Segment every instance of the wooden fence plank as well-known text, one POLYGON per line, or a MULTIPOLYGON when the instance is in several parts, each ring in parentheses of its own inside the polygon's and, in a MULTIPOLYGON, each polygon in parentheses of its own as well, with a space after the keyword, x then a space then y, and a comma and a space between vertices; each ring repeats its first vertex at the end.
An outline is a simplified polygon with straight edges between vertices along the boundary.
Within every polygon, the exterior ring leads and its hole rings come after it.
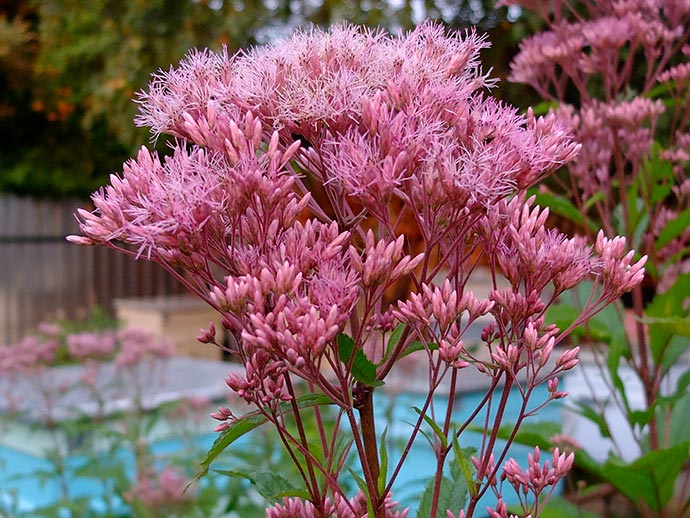
POLYGON ((158 265, 134 259, 104 248, 77 246, 66 241, 65 236, 78 231, 73 215, 77 207, 86 206, 85 202, 77 200, 57 201, 40 201, 0 194, 0 344, 14 342, 33 330, 41 321, 62 318, 82 318, 97 305, 114 315, 113 299, 118 298, 175 294, 184 292, 184 288, 158 265))

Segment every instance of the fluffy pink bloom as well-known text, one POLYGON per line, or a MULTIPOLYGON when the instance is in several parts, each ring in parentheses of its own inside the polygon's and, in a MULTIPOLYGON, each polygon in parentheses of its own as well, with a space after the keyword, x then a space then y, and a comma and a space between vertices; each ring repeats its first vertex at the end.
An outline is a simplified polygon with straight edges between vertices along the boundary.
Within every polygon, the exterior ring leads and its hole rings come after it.
MULTIPOLYGON (((286 406, 299 407, 293 379, 306 380, 311 391, 327 396, 347 417, 366 410, 366 399, 413 343, 419 339, 428 358, 430 390, 436 390, 445 374, 472 365, 498 381, 526 368, 532 386, 558 374, 543 372, 554 345, 564 336, 543 321, 551 288, 557 294, 588 278, 598 278, 607 297, 595 296, 583 319, 595 314, 615 294, 637 282, 641 267, 610 242, 596 249, 544 227, 548 213, 524 198, 524 191, 577 155, 581 146, 571 138, 569 126, 554 115, 536 118, 531 111, 525 116, 485 94, 492 81, 480 69, 477 52, 487 44, 474 33, 446 33, 439 25, 425 23, 409 33, 394 35, 346 26, 298 32, 286 41, 230 56, 227 52, 192 51, 177 68, 158 74, 140 100, 138 123, 175 137, 172 154, 165 159, 145 149, 93 197, 95 211, 77 213, 83 237, 71 238, 78 243, 100 244, 158 262, 218 311, 222 325, 235 341, 244 372, 228 375, 227 386, 274 423, 282 422, 286 406), (488 261, 494 289, 482 300, 470 291, 468 282, 480 257, 488 261), (464 332, 480 317, 494 321, 485 334, 489 356, 465 347, 464 332), (510 287, 498 286, 500 276, 507 277, 510 287)), ((330 516, 355 517, 368 512, 363 494, 346 501, 331 488, 311 488, 330 516)), ((266 511, 270 517, 312 516, 316 503, 292 498, 266 511)), ((497 484, 492 451, 481 451, 478 467, 484 488, 497 484)), ((136 362, 150 348, 135 340, 135 347, 117 357, 120 363, 136 362)), ((216 430, 226 430, 235 417, 222 407, 211 416, 220 422, 216 430)), ((337 479, 339 460, 317 469, 337 479)), ((287 442, 301 456, 302 438, 289 436, 287 442)), ((387 500, 388 516, 404 516, 387 500)), ((202 332, 201 341, 212 342, 214 331, 202 332)), ((354 432, 364 424, 349 420, 354 432)))

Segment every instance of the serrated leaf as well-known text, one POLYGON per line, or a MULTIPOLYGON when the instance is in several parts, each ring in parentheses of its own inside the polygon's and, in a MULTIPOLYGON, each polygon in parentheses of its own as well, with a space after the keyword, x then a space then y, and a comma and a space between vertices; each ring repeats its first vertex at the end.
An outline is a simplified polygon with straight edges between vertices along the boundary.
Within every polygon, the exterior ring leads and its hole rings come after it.
POLYGON ((454 480, 444 475, 441 479, 436 513, 432 516, 432 505, 434 493, 435 479, 430 479, 421 495, 418 514, 419 517, 442 518, 446 518, 448 509, 456 515, 466 505, 468 493, 464 479, 458 479, 454 480))
POLYGON ((311 497, 304 487, 297 487, 289 480, 265 466, 263 466, 249 472, 237 470, 212 470, 216 473, 235 478, 243 478, 249 481, 260 495, 269 501, 274 501, 284 497, 298 497, 308 499, 311 497))
POLYGON ((215 472, 214 473, 230 477, 231 478, 243 478, 251 481, 250 475, 246 472, 238 470, 231 470, 215 469, 211 471, 215 472))
MULTIPOLYGON (((258 411, 254 411, 237 418, 232 422, 228 428, 221 432, 219 436, 214 442, 204 458, 200 464, 200 469, 193 480, 197 480, 207 474, 211 463, 228 447, 243 436, 267 422, 267 418, 258 411)), ((305 408, 320 405, 328 405, 333 403, 329 398, 322 394, 307 394, 297 398, 297 404, 298 408, 305 408)), ((284 413, 289 413, 293 410, 291 402, 285 402, 280 405, 284 413)))
MULTIPOLYGON (((476 448, 469 447, 464 449, 460 447, 457 436, 454 436, 452 443, 454 453, 455 463, 451 467, 451 473, 453 469, 453 466, 457 466, 471 495, 476 496, 478 489, 474 483, 474 469, 470 461, 471 456, 476 452, 476 448)), ((452 476, 456 479, 459 478, 456 474, 452 476)))
POLYGON ((354 379, 367 386, 372 387, 382 386, 384 383, 376 379, 376 365, 368 359, 361 349, 355 349, 355 343, 353 339, 344 333, 338 334, 338 348, 339 358, 342 363, 346 365, 351 365, 350 372, 354 379))
POLYGON ((297 497, 309 499, 309 493, 303 488, 296 487, 291 481, 266 467, 262 467, 251 473, 252 481, 258 493, 263 497, 270 501, 274 501, 280 498, 297 496, 297 497))

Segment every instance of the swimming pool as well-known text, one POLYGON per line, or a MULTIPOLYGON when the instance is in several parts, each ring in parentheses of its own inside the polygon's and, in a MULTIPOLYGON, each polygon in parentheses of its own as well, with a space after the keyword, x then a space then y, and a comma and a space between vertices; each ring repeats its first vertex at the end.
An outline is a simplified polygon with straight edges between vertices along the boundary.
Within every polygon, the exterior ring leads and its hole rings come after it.
MULTIPOLYGON (((50 462, 36 454, 0 445, 0 489, 6 499, 9 491, 15 495, 18 509, 24 512, 53 503, 60 498, 61 491, 60 484, 55 480, 41 480, 35 474, 51 470, 50 462)), ((415 516, 420 492, 435 470, 435 458, 425 439, 419 436, 393 488, 394 499, 411 509, 410 516, 415 516)), ((376 400, 378 433, 386 426, 388 430, 388 444, 395 445, 396 439, 408 438, 412 423, 418 416, 412 407, 421 407, 423 403, 422 395, 408 392, 393 395, 382 393, 376 400)), ((102 506, 100 499, 106 489, 92 479, 75 476, 69 480, 69 493, 72 498, 90 498, 95 512, 102 506)), ((485 394, 480 391, 461 394, 457 398, 454 415, 454 422, 463 422, 485 394)), ((183 441, 173 437, 164 437, 151 443, 151 450, 157 457, 173 454, 184 446, 183 441)), ((218 434, 200 433, 194 437, 194 446, 199 450, 194 462, 203 459, 203 452, 209 449, 218 434)), ((539 415, 532 418, 527 422, 548 421, 560 421, 561 406, 552 403, 540 411, 539 415)), ((504 422, 509 423, 516 418, 521 402, 519 392, 512 390, 504 422)), ((462 448, 474 447, 479 448, 481 441, 481 434, 469 431, 461 435, 460 442, 462 448)), ((527 454, 533 449, 514 444, 509 453, 525 467, 527 454)), ((225 467, 226 459, 233 459, 233 449, 244 449, 249 436, 232 445, 219 462, 225 467)), ((86 460, 78 455, 67 459, 69 471, 77 473, 86 460)), ((546 399, 547 393, 545 387, 536 389, 532 400, 535 405, 546 399)), ((133 474, 134 460, 128 452, 119 452, 122 461, 133 474)), ((493 495, 487 495, 482 502, 481 509, 494 503, 493 495)), ((390 452, 390 465, 396 463, 398 453, 392 445, 390 452)), ((517 501, 515 495, 508 493, 503 496, 509 504, 517 501)), ((447 401, 446 396, 438 396, 435 400, 436 405, 444 405, 447 401)), ((208 423, 208 430, 213 426, 208 423)))

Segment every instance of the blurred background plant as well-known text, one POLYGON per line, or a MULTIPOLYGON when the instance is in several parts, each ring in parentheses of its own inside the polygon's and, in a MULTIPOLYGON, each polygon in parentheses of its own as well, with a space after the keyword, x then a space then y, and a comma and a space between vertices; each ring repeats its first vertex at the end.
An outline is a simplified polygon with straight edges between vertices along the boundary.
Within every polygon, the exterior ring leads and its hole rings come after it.
MULTIPOLYGON (((5 487, 0 484, 0 517, 7 518, 85 516, 104 518, 142 518, 259 516, 267 504, 260 493, 269 494, 272 488, 260 479, 256 491, 250 486, 257 481, 248 475, 249 480, 236 479, 214 472, 201 484, 192 484, 195 468, 214 437, 209 414, 213 403, 205 398, 185 397, 153 407, 146 400, 146 387, 163 382, 166 375, 166 363, 173 350, 168 343, 138 330, 116 330, 113 321, 96 311, 89 321, 42 324, 35 335, 27 337, 17 344, 0 348, 0 444, 12 446, 18 440, 25 446, 31 445, 33 455, 46 461, 36 463, 37 469, 27 471, 14 464, 0 466, 5 487), (51 502, 27 508, 26 493, 22 503, 16 488, 28 479, 34 480, 56 496, 51 502), (129 403, 122 406, 122 397, 129 403)), ((261 427, 251 442, 242 442, 219 468, 252 473, 257 463, 288 473, 291 462, 284 455, 278 437, 261 427)))
MULTIPOLYGON (((583 149, 578 158, 535 190, 537 201, 559 215, 561 226, 566 223, 593 240, 598 228, 604 228, 608 236, 623 235, 639 255, 648 255, 646 281, 579 331, 579 343, 589 343, 594 354, 590 372, 583 371, 581 381, 589 386, 589 396, 579 403, 578 412, 590 419, 611 449, 608 457, 594 459, 584 450, 576 454, 576 465, 588 475, 586 487, 579 489, 583 500, 597 488, 598 497, 610 487, 623 494, 640 516, 687 516, 690 511, 690 489, 688 476, 690 409, 690 364, 687 352, 690 345, 690 180, 688 176, 690 133, 690 45, 690 10, 686 4, 670 1, 634 1, 622 2, 556 1, 532 2, 507 2, 533 11, 546 25, 547 29, 523 40, 511 68, 510 80, 530 85, 563 120, 568 121, 583 149)), ((583 301, 575 291, 550 313, 563 326, 578 316, 583 301)), ((614 517, 623 511, 618 503, 603 511, 614 517)))

